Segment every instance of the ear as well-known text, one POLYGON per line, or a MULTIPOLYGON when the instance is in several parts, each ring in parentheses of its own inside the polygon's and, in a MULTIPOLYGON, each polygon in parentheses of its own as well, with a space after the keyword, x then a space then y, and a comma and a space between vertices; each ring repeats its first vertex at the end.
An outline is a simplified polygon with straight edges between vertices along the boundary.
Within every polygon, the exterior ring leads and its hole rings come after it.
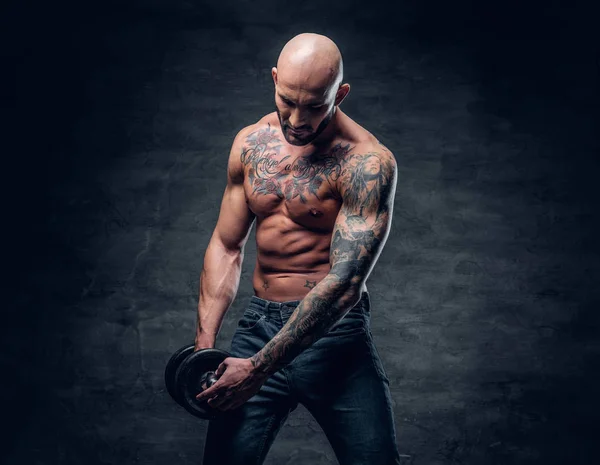
POLYGON ((271 71, 272 73, 273 80, 275 85, 277 85, 277 68, 275 67, 273 67, 271 71))
POLYGON ((335 102, 334 105, 336 106, 340 105, 343 100, 345 99, 348 94, 350 90, 350 85, 347 83, 341 84, 336 94, 335 102))

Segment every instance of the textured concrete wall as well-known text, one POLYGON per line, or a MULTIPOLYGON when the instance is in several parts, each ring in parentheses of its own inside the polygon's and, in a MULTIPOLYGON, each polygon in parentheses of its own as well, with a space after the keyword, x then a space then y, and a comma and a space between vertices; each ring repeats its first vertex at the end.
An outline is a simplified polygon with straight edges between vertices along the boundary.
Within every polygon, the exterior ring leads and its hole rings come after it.
MULTIPOLYGON (((274 109, 270 70, 282 45, 297 32, 324 32, 338 42, 345 59, 346 79, 353 87, 342 109, 386 144, 396 155, 400 173, 391 235, 369 283, 374 307, 371 328, 391 382, 400 451, 405 464, 591 464, 596 453, 593 432, 599 408, 598 224, 597 51, 591 9, 574 1, 567 7, 552 2, 527 8, 516 2, 476 5, 465 2, 401 2, 393 8, 381 2, 311 2, 223 1, 206 6, 191 2, 140 2, 14 6, 5 19, 3 49, 15 79, 6 87, 4 199, 4 323, 2 327, 2 412, 7 424, 1 456, 5 464, 200 464, 206 425, 177 409, 164 390, 162 375, 170 353, 193 338, 199 274, 225 182, 226 157, 236 131, 274 109)), ((337 462, 321 430, 303 407, 289 417, 266 460, 268 465, 332 464, 337 462)), ((249 279, 256 253, 252 240, 247 248, 239 294, 224 324, 217 346, 226 347, 252 290, 249 279)))

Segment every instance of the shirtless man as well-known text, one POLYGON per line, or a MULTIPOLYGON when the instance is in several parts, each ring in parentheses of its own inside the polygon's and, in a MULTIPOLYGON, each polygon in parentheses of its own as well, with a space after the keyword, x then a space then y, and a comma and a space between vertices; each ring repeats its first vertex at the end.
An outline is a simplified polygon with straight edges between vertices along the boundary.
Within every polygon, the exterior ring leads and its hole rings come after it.
POLYGON ((203 465, 261 465, 280 428, 290 412, 301 402, 321 425, 341 465, 386 465, 399 463, 388 380, 373 342, 370 327, 370 302, 365 283, 385 243, 390 228, 397 173, 394 156, 367 131, 338 109, 351 87, 343 79, 343 61, 337 46, 325 36, 307 33, 296 36, 285 45, 272 72, 277 110, 239 132, 234 139, 228 162, 228 179, 216 227, 206 250, 201 277, 195 350, 213 347, 224 316, 237 293, 244 249, 251 227, 256 220, 257 259, 253 277, 254 293, 233 337, 230 350, 231 355, 217 368, 218 382, 198 396, 222 413, 209 423, 203 465))

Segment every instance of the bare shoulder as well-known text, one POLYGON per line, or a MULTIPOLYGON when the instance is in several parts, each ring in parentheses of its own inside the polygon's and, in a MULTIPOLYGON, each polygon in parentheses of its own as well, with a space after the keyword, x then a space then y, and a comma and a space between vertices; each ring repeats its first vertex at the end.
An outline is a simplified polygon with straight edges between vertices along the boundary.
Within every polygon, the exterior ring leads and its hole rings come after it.
POLYGON ((370 137, 366 140, 359 141, 345 157, 344 168, 338 181, 339 191, 346 207, 363 211, 363 209, 376 208, 380 204, 392 204, 397 180, 397 166, 395 158, 392 152, 374 138, 370 137))
POLYGON ((396 161, 394 155, 384 144, 379 141, 377 137, 366 128, 355 121, 346 114, 342 113, 342 117, 344 122, 344 138, 350 142, 352 149, 347 155, 347 173, 351 173, 354 170, 362 168, 368 163, 373 168, 375 164, 379 164, 383 174, 387 171, 396 172, 396 161))
POLYGON ((395 161, 394 155, 389 149, 373 136, 370 136, 369 138, 361 140, 355 144, 352 151, 352 155, 372 154, 377 155, 380 159, 388 161, 395 161))
MULTIPOLYGON (((281 142, 280 131, 278 125, 275 125, 270 115, 266 115, 256 122, 245 127, 240 130, 235 137, 233 145, 233 148, 239 155, 245 148, 254 146, 258 144, 276 144, 281 142)), ((238 160, 243 163, 242 159, 238 160)))
POLYGON ((272 112, 263 116, 259 120, 252 124, 243 128, 240 132, 244 139, 251 136, 256 136, 260 134, 268 133, 275 137, 279 137, 281 134, 279 126, 279 122, 276 113, 272 112))
POLYGON ((386 178, 395 178, 397 173, 397 164, 394 154, 386 147, 374 138, 371 140, 362 141, 356 144, 347 156, 345 166, 345 174, 347 179, 359 176, 366 177, 377 174, 386 178))
POLYGON ((254 123, 248 125, 240 129, 236 135, 232 144, 234 149, 242 149, 248 138, 253 134, 255 134, 268 125, 262 119, 254 123))
POLYGON ((374 134, 344 113, 346 124, 346 136, 353 147, 351 154, 355 156, 354 161, 360 160, 367 154, 378 157, 383 163, 390 163, 395 166, 395 158, 393 154, 374 134))
POLYGON ((270 136, 276 138, 275 130, 271 128, 270 120, 266 116, 256 122, 248 125, 240 129, 235 136, 231 148, 228 164, 228 173, 231 179, 239 183, 243 182, 244 170, 244 158, 248 149, 266 137, 270 136))

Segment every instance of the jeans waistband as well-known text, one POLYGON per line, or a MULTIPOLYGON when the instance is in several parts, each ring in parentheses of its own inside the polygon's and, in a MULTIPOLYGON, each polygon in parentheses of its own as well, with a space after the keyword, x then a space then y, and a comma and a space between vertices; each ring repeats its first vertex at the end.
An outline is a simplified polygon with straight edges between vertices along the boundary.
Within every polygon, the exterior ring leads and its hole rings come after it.
MULTIPOLYGON (((302 300, 279 302, 263 299, 256 296, 252 296, 248 307, 253 310, 267 315, 272 314, 278 314, 285 318, 289 318, 301 301, 302 300)), ((361 295, 361 299, 359 301, 351 310, 361 311, 367 314, 370 314, 370 298, 368 292, 364 291, 361 295)))

